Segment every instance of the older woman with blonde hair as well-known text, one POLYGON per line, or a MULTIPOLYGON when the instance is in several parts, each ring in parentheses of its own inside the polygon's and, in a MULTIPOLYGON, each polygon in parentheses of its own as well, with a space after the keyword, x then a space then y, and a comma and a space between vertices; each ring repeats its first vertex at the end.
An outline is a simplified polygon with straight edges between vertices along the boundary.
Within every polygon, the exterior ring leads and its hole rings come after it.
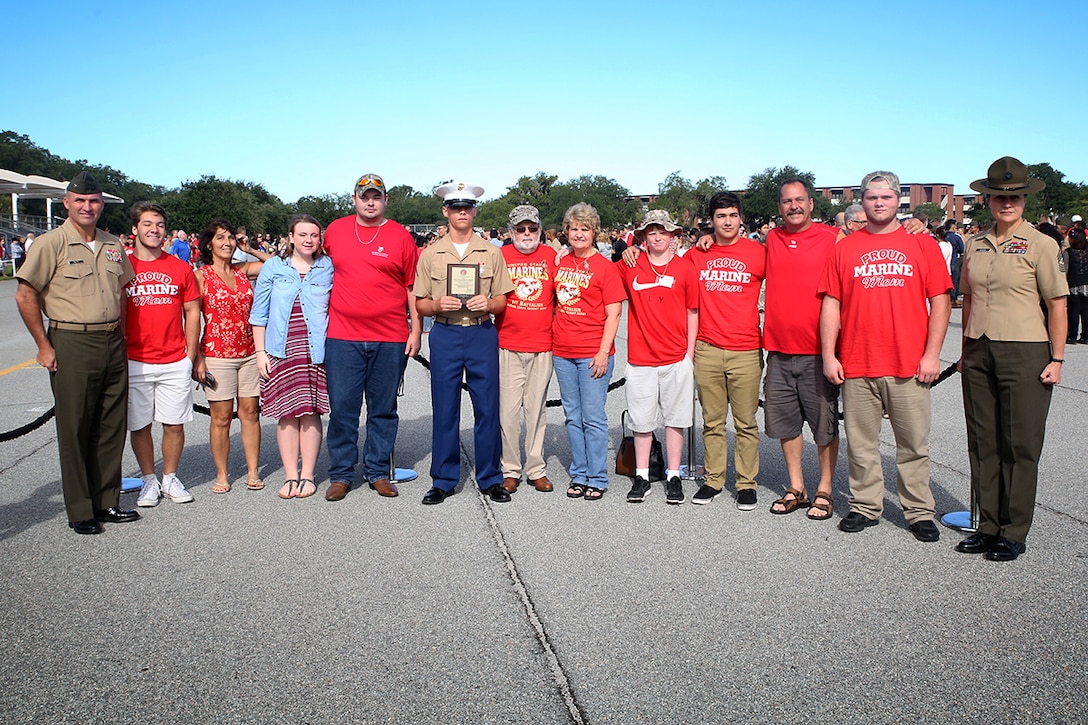
POLYGON ((611 260, 598 252, 594 244, 601 227, 599 213, 590 204, 580 203, 569 208, 564 215, 563 226, 572 251, 561 259, 555 276, 556 312, 553 324, 553 365, 559 385, 571 453, 569 497, 592 501, 599 500, 607 489, 608 427, 605 402, 613 369, 614 343, 626 294, 619 274, 611 260))
POLYGON ((1043 181, 1029 177, 1027 167, 1015 158, 1003 157, 989 167, 987 177, 970 184, 973 190, 987 195, 994 225, 966 241, 959 289, 962 294, 963 346, 960 361, 971 473, 971 488, 981 516, 977 532, 960 542, 955 549, 964 553, 982 553, 992 561, 1012 561, 1026 550, 1025 540, 1032 521, 1038 477, 1038 469, 1053 386, 1060 382, 1067 332, 1066 299, 1069 287, 1060 267, 1061 252, 1057 243, 1031 226, 1023 217, 1028 194, 1046 188, 1043 181), (1044 319, 1040 299, 1045 303, 1049 319, 1044 319))

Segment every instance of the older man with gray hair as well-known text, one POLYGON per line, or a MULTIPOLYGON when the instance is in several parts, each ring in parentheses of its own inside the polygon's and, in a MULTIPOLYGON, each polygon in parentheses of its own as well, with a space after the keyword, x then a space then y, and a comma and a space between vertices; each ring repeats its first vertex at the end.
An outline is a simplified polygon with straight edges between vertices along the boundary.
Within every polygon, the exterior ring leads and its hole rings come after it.
POLYGON ((843 236, 847 236, 866 227, 867 221, 864 209, 860 203, 851 203, 844 211, 844 219, 843 236))
POLYGON ((499 389, 502 485, 510 494, 517 490, 523 473, 536 491, 549 492, 554 489, 547 476, 543 450, 546 424, 545 409, 546 395, 552 372, 552 321, 554 305, 555 250, 541 243, 541 224, 538 210, 530 205, 519 205, 510 212, 508 228, 513 243, 502 247, 502 253, 515 290, 508 296, 505 309, 495 317, 498 331, 500 383, 499 389), (525 421, 525 451, 524 468, 520 452, 521 420, 523 413, 525 421))

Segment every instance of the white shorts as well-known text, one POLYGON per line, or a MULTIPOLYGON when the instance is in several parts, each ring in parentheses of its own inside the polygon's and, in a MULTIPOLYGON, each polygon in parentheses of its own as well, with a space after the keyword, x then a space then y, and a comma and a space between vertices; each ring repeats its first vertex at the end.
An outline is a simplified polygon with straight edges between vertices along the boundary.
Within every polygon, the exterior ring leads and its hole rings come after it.
POLYGON ((666 427, 687 428, 692 426, 694 406, 694 370, 692 361, 686 358, 676 363, 658 367, 627 365, 626 374, 626 391, 629 427, 632 431, 642 433, 654 431, 662 422, 666 427))
POLYGON ((140 430, 155 422, 171 425, 183 424, 193 419, 193 395, 192 364, 187 356, 174 363, 157 364, 129 361, 128 430, 133 431, 140 430))

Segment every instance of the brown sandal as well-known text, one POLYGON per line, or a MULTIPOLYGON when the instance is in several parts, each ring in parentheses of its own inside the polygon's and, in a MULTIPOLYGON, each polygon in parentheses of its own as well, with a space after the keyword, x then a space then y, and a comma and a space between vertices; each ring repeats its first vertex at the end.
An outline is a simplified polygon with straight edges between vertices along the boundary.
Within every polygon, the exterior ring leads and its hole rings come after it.
POLYGON ((831 518, 833 513, 833 507, 831 495, 823 492, 818 491, 814 496, 813 500, 807 513, 807 517, 812 520, 819 521, 823 521, 831 518), (814 512, 822 512, 814 516, 814 512))
POLYGON ((787 489, 786 495, 776 500, 772 505, 770 509, 772 514, 783 515, 791 513, 799 508, 808 507, 810 504, 805 490, 799 490, 791 487, 787 489), (781 506, 783 510, 776 510, 775 506, 781 506), (792 495, 794 498, 787 498, 792 495))

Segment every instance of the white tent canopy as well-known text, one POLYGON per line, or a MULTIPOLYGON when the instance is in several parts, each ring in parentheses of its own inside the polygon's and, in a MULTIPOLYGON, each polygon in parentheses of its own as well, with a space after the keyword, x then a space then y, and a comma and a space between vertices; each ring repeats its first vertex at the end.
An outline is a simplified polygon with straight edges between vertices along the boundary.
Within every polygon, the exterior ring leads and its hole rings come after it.
MULTIPOLYGON (((19 218, 18 203, 20 198, 33 199, 46 199, 48 224, 52 226, 52 205, 54 200, 62 199, 65 195, 68 182, 37 175, 24 175, 11 171, 0 169, 0 193, 10 193, 12 200, 12 211, 13 221, 17 223, 19 218)), ((123 203, 124 199, 104 192, 103 197, 106 203, 123 203)))

